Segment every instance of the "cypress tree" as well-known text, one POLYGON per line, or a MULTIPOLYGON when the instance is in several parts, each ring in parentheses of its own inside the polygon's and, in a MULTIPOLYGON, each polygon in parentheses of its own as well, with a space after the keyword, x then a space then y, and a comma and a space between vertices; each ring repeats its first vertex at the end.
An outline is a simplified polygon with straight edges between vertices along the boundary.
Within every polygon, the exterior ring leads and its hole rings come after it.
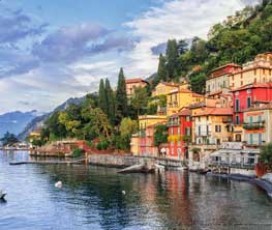
POLYGON ((103 112, 107 114, 107 104, 105 91, 104 80, 102 79, 101 78, 99 86, 98 99, 98 104, 100 108, 101 108, 103 112))
POLYGON ((128 104, 127 100, 126 87, 125 79, 124 75, 123 70, 121 67, 119 72, 117 88, 116 95, 116 124, 119 125, 123 117, 126 117, 128 113, 127 108, 128 110, 128 104))
POLYGON ((178 49, 177 42, 174 38, 173 40, 168 40, 166 54, 167 63, 166 65, 168 77, 171 80, 177 78, 179 74, 179 65, 178 56, 179 58, 178 51, 179 53, 178 49))
POLYGON ((167 81, 167 77, 166 62, 165 57, 161 54, 160 53, 159 60, 159 61, 157 73, 158 74, 157 79, 158 82, 162 80, 165 81, 167 81))
POLYGON ((110 83, 108 79, 106 79, 105 82, 105 90, 107 105, 107 114, 109 119, 112 124, 114 123, 115 117, 115 96, 113 91, 110 85, 110 83))

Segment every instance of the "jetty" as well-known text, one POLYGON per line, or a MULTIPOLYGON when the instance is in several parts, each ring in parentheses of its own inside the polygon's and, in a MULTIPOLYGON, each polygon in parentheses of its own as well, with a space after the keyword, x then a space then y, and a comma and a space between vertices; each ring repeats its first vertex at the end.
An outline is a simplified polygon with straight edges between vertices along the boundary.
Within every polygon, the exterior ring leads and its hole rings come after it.
POLYGON ((78 164, 82 163, 86 161, 85 157, 83 158, 72 159, 66 160, 49 160, 39 161, 41 160, 35 161, 14 161, 8 163, 11 165, 17 165, 34 164, 42 164, 46 165, 51 164, 78 164))

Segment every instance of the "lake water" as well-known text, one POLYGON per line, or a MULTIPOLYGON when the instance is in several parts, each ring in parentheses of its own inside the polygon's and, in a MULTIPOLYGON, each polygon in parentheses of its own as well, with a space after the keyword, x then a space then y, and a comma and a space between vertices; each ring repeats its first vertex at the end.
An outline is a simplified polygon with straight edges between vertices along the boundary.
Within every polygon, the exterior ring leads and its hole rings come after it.
POLYGON ((255 186, 244 182, 236 182, 218 178, 213 178, 201 175, 169 171, 153 175, 143 175, 139 174, 127 175, 116 174, 117 169, 110 169, 99 167, 80 165, 27 165, 9 166, 10 161, 28 159, 28 154, 24 152, 10 153, 0 151, 0 187, 8 193, 6 198, 7 202, 0 202, 0 230, 14 230, 65 229, 90 229, 94 230, 103 229, 125 229, 129 230, 154 229, 266 229, 272 229, 272 202, 262 190, 255 186), (57 189, 54 185, 57 180, 63 181, 63 188, 57 189))

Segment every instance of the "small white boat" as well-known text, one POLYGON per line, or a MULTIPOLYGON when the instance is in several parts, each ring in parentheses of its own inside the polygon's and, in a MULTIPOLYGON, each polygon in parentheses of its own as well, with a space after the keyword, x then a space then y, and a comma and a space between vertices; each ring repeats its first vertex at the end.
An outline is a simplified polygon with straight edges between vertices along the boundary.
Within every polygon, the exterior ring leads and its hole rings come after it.
POLYGON ((165 170, 165 166, 160 164, 155 164, 157 163, 154 164, 157 169, 165 170))

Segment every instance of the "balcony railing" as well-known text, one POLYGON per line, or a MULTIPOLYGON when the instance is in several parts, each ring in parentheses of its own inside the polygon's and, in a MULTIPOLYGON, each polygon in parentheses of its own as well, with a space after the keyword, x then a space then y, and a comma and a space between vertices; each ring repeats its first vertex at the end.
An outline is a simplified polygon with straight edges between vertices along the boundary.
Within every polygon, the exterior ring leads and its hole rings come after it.
POLYGON ((168 121, 167 124, 168 127, 175 126, 179 126, 180 125, 179 121, 168 121))
POLYGON ((243 124, 243 128, 247 130, 261 129, 264 128, 265 124, 265 121, 258 121, 260 122, 255 122, 245 123, 243 124))
POLYGON ((233 121, 234 120, 230 117, 226 117, 228 118, 223 118, 222 121, 224 123, 232 123, 233 121))

